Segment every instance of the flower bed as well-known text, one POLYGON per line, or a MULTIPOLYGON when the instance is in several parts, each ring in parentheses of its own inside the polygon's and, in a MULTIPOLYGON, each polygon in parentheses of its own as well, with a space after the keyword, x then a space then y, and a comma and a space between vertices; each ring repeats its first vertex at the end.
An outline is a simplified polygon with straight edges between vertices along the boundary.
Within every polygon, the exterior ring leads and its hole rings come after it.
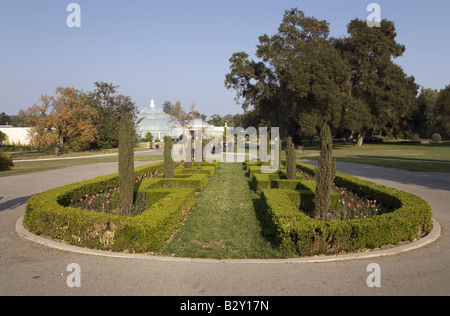
MULTIPOLYGON (((100 212, 87 209, 92 205, 73 207, 76 201, 85 200, 87 194, 89 201, 94 201, 101 196, 105 198, 113 198, 109 204, 114 200, 114 188, 117 192, 118 174, 98 178, 50 190, 34 196, 28 201, 24 218, 24 223, 28 230, 38 235, 42 235, 74 245, 82 247, 121 252, 152 252, 164 245, 193 206, 195 199, 195 192, 200 188, 191 186, 192 182, 188 174, 184 178, 189 184, 183 183, 183 179, 177 180, 183 188, 172 189, 151 186, 156 181, 164 181, 164 178, 154 178, 159 174, 163 164, 155 164, 135 169, 136 181, 136 195, 141 194, 143 199, 148 204, 148 208, 142 211, 138 216, 128 217, 104 213, 102 207, 100 212)), ((193 174, 192 177, 202 177, 202 185, 208 178, 207 174, 193 174)))
MULTIPOLYGON (((301 212, 293 197, 299 196, 297 191, 291 190, 271 189, 261 190, 261 203, 268 217, 272 232, 281 247, 291 250, 301 256, 309 256, 325 254, 336 254, 355 251, 367 248, 372 249, 387 245, 414 240, 422 237, 432 231, 432 216, 431 207, 422 199, 417 196, 343 174, 336 174, 335 185, 340 191, 343 187, 368 201, 370 206, 375 200, 392 212, 367 218, 354 218, 350 220, 319 221, 301 212)), ((298 163, 297 168, 310 176, 314 173, 314 166, 298 163)))

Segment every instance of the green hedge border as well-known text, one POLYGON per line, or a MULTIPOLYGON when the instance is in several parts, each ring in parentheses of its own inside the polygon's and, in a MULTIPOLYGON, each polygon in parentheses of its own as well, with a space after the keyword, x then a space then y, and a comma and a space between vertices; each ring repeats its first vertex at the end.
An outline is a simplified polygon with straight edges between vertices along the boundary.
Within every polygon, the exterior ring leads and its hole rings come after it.
MULTIPOLYGON (((289 195, 296 191, 291 190, 269 189, 261 191, 261 204, 268 217, 272 232, 280 246, 294 252, 298 255, 304 257, 319 255, 334 255, 344 253, 349 253, 365 249, 373 249, 389 245, 396 245, 403 242, 410 242, 423 237, 429 233, 433 228, 431 208, 427 202, 415 195, 343 174, 337 173, 335 179, 336 185, 347 188, 355 193, 361 194, 369 199, 375 199, 385 206, 391 208, 393 212, 370 218, 341 221, 322 221, 316 220, 302 213, 291 199, 289 195)), ((314 167, 301 163, 297 163, 297 168, 313 175, 314 167)))
MULTIPOLYGON (((196 165, 190 176, 188 171, 176 172, 176 179, 152 178, 142 180, 136 189, 140 192, 145 192, 155 199, 147 210, 135 217, 127 217, 96 212, 68 207, 71 200, 77 199, 116 187, 118 182, 118 174, 109 175, 61 187, 35 195, 28 200, 24 217, 24 226, 31 232, 37 235, 41 235, 79 247, 118 252, 141 253, 153 252, 164 245, 194 205, 196 192, 204 188, 211 173, 211 168, 207 166, 196 165)), ((141 167, 135 169, 136 179, 163 169, 163 164, 159 163, 141 167)), ((184 167, 179 167, 175 170, 184 169, 184 167)), ((219 166, 214 165, 214 170, 219 166)))

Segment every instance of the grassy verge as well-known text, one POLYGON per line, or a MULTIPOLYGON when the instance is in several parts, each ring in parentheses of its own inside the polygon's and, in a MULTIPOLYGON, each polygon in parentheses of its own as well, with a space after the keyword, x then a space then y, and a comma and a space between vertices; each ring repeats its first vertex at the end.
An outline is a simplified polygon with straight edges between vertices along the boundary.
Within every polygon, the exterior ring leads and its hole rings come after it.
MULTIPOLYGON (((85 158, 71 159, 40 161, 28 161, 24 162, 16 161, 13 168, 11 170, 5 171, 0 172, 0 177, 3 176, 35 172, 54 169, 61 168, 78 165, 90 164, 97 163, 118 162, 118 156, 113 156, 111 157, 99 157, 85 158)), ((155 161, 164 159, 162 155, 135 155, 135 161, 155 161)))
MULTIPOLYGON (((450 146, 443 144, 431 144, 427 145, 421 144, 400 144, 390 143, 388 144, 365 144, 361 147, 356 147, 353 145, 335 145, 333 154, 337 159, 337 161, 376 165, 377 166, 395 168, 411 171, 428 172, 450 172, 450 146)), ((308 149, 303 153, 314 155, 319 154, 319 149, 308 149)), ((305 155, 298 155, 298 159, 304 159, 305 155)), ((318 159, 313 157, 308 157, 312 159, 318 159)))
POLYGON ((249 180, 246 176, 241 164, 224 163, 202 192, 198 195, 195 205, 188 218, 169 244, 160 251, 161 255, 198 258, 233 259, 251 258, 257 259, 272 258, 283 258, 290 257, 288 253, 274 247, 270 238, 265 235, 266 230, 259 206, 259 197, 250 189, 249 180))

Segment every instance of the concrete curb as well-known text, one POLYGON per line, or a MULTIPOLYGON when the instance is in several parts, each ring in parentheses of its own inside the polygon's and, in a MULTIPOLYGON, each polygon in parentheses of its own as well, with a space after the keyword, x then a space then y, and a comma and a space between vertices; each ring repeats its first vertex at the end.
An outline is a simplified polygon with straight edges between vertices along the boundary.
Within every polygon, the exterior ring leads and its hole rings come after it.
POLYGON ((441 225, 433 218, 433 229, 428 235, 421 239, 412 243, 388 249, 371 251, 359 253, 331 256, 320 256, 303 258, 281 259, 224 259, 220 260, 216 259, 202 259, 188 258, 166 257, 144 254, 136 254, 118 253, 89 249, 77 247, 61 243, 32 234, 23 226, 23 216, 17 220, 15 228, 17 233, 23 238, 47 247, 62 251, 92 256, 127 259, 161 261, 199 263, 217 263, 240 264, 274 264, 297 263, 321 263, 343 261, 358 260, 383 257, 396 255, 419 249, 431 244, 441 237, 441 225))

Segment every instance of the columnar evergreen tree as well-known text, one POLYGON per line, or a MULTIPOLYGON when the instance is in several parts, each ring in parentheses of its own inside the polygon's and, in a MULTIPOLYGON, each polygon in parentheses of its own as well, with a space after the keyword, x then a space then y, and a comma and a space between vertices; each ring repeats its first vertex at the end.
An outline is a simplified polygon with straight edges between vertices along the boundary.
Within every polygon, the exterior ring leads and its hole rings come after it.
POLYGON ((287 141, 286 150, 286 171, 288 180, 295 180, 297 175, 296 156, 295 146, 294 145, 291 137, 288 137, 287 141))
POLYGON ((134 140, 135 130, 130 113, 124 113, 120 121, 119 136, 119 178, 120 198, 121 210, 126 215, 132 215, 133 211, 133 197, 135 181, 134 166, 134 140))
POLYGON ((316 168, 316 194, 314 199, 315 207, 315 217, 321 220, 325 220, 330 209, 331 203, 331 197, 332 185, 334 180, 336 167, 335 166, 335 162, 332 156, 332 147, 333 145, 331 131, 328 124, 324 123, 320 132, 321 144, 321 154, 319 160, 318 168, 316 168))
POLYGON ((172 149, 173 145, 172 140, 170 136, 165 136, 164 139, 164 164, 163 169, 165 178, 173 178, 174 176, 174 162, 172 158, 172 149))

